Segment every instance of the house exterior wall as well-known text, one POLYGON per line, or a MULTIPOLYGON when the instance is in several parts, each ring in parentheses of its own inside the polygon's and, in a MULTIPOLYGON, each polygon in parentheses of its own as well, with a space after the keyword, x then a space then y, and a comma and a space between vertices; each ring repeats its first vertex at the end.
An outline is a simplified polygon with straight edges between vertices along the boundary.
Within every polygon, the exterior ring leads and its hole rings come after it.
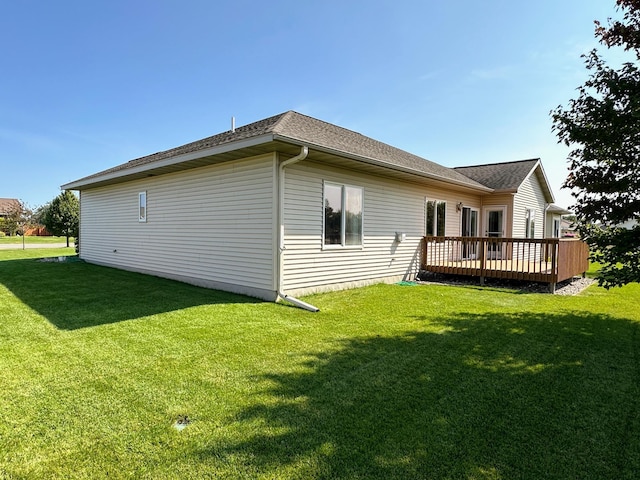
POLYGON ((274 272, 275 175, 275 154, 261 156, 103 187, 81 191, 80 257, 88 262, 156 275, 208 287, 245 294, 269 300, 276 299, 274 272), (138 192, 147 192, 147 222, 138 222, 138 192))
POLYGON ((446 235, 454 236, 460 235, 460 213, 456 209, 456 204, 461 201, 467 206, 480 208, 480 196, 459 193, 446 188, 436 188, 425 185, 408 183, 329 167, 310 161, 303 161, 286 169, 285 192, 285 227, 284 278, 283 285, 285 292, 296 295, 360 286, 383 281, 413 280, 418 272, 420 257, 420 242, 425 233, 425 199, 446 201, 446 235), (323 247, 323 184, 325 182, 362 187, 364 192, 363 201, 363 246, 354 248, 336 247, 323 247), (395 242, 396 232, 406 233, 406 239, 401 242, 395 242))
POLYGON ((544 234, 546 201, 538 178, 535 171, 524 180, 514 197, 513 204, 514 208, 513 215, 513 236, 519 238, 525 238, 526 209, 535 209, 535 227, 534 238, 543 238, 544 234))
MULTIPOLYGON (((554 222, 557 221, 561 226, 562 216, 558 214, 547 213, 546 217, 545 233, 544 234, 546 238, 554 238, 554 222)), ((560 227, 558 236, 561 236, 560 227)))
POLYGON ((510 194, 497 194, 487 195, 482 197, 482 205, 483 209, 480 228, 480 236, 486 236, 486 219, 484 213, 484 207, 502 206, 506 206, 505 231, 504 237, 513 237, 513 223, 514 201, 514 195, 509 193, 510 194))

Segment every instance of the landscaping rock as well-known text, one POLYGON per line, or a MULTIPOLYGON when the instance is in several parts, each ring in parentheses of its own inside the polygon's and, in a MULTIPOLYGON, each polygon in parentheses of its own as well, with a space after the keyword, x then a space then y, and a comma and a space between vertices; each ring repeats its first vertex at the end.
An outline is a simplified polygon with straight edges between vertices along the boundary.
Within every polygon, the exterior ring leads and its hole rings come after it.
MULTIPOLYGON (((486 287, 506 288, 533 293, 550 293, 549 285, 545 283, 535 282, 529 282, 513 280, 486 278, 485 283, 486 287)), ((479 278, 454 275, 436 274, 428 272, 421 272, 416 281, 423 284, 465 285, 479 286, 479 278)), ((575 277, 559 283, 557 283, 555 293, 557 295, 575 295, 581 292, 596 281, 590 278, 575 277)))

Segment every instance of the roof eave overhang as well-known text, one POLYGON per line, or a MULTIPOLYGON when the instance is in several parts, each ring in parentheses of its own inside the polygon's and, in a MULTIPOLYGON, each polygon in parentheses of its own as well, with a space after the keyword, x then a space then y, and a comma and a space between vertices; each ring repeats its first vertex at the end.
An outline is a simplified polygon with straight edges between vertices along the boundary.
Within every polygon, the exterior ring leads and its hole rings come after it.
POLYGON ((116 183, 120 180, 125 181, 129 178, 163 168, 185 163, 205 157, 209 157, 247 148, 258 146, 273 141, 273 134, 262 135, 229 143, 170 157, 160 160, 132 167, 106 173, 102 175, 87 177, 65 184, 60 187, 64 190, 76 190, 101 184, 116 183))
POLYGON ((492 193, 499 194, 515 194, 519 191, 516 189, 510 188, 512 189, 498 189, 492 190, 492 193))
POLYGON ((538 157, 536 164, 532 168, 525 178, 521 184, 539 169, 542 179, 541 186, 546 197, 547 203, 551 203, 556 202, 552 191, 546 174, 543 167, 540 159, 538 157))
POLYGON ((439 175, 422 172, 418 170, 403 167, 369 157, 345 152, 337 149, 333 149, 309 142, 275 134, 273 139, 299 146, 305 145, 312 149, 334 155, 400 172, 446 183, 485 193, 491 193, 495 191, 491 188, 480 185, 476 185, 465 182, 447 178, 439 175))
POLYGON ((480 185, 476 185, 430 173, 396 165, 369 157, 345 152, 337 149, 333 149, 314 143, 272 133, 269 133, 250 138, 170 157, 160 160, 84 178, 62 185, 62 190, 79 190, 141 178, 158 170, 195 161, 202 158, 215 156, 267 144, 276 141, 298 146, 305 146, 325 153, 416 176, 433 180, 484 193, 493 193, 493 189, 480 185))
POLYGON ((552 214, 559 215, 569 215, 573 213, 573 212, 567 209, 557 206, 559 205, 551 204, 547 210, 547 212, 552 214))

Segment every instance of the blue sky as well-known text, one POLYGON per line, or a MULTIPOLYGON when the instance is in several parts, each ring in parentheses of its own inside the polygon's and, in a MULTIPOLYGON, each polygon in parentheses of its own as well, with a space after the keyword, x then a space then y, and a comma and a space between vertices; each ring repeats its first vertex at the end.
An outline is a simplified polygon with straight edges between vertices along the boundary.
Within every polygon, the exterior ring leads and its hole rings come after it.
POLYGON ((617 16, 613 0, 459 0, 428 0, 218 1, 120 0, 70 1, 27 0, 3 3, 0 19, 0 197, 19 198, 33 208, 46 203, 60 193, 60 185, 133 159, 228 130, 233 115, 238 126, 291 109, 351 129, 450 167, 540 157, 559 204, 565 208, 573 202, 570 193, 559 188, 567 173, 567 148, 559 144, 551 129, 550 110, 576 96, 576 89, 588 77, 580 55, 597 46, 592 22, 617 16))

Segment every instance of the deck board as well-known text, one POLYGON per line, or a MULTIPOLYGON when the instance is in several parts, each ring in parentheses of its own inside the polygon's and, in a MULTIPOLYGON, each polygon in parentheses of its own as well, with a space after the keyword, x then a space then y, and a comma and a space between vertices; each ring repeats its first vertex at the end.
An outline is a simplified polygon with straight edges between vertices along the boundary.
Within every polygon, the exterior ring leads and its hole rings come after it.
POLYGON ((467 237, 424 237, 422 244, 421 268, 429 272, 459 275, 509 279, 543 282, 553 284, 575 275, 582 274, 588 269, 588 249, 584 242, 555 239, 530 239, 467 237), (471 251, 478 258, 467 259, 461 258, 471 251), (504 258, 490 258, 497 254, 504 258))

